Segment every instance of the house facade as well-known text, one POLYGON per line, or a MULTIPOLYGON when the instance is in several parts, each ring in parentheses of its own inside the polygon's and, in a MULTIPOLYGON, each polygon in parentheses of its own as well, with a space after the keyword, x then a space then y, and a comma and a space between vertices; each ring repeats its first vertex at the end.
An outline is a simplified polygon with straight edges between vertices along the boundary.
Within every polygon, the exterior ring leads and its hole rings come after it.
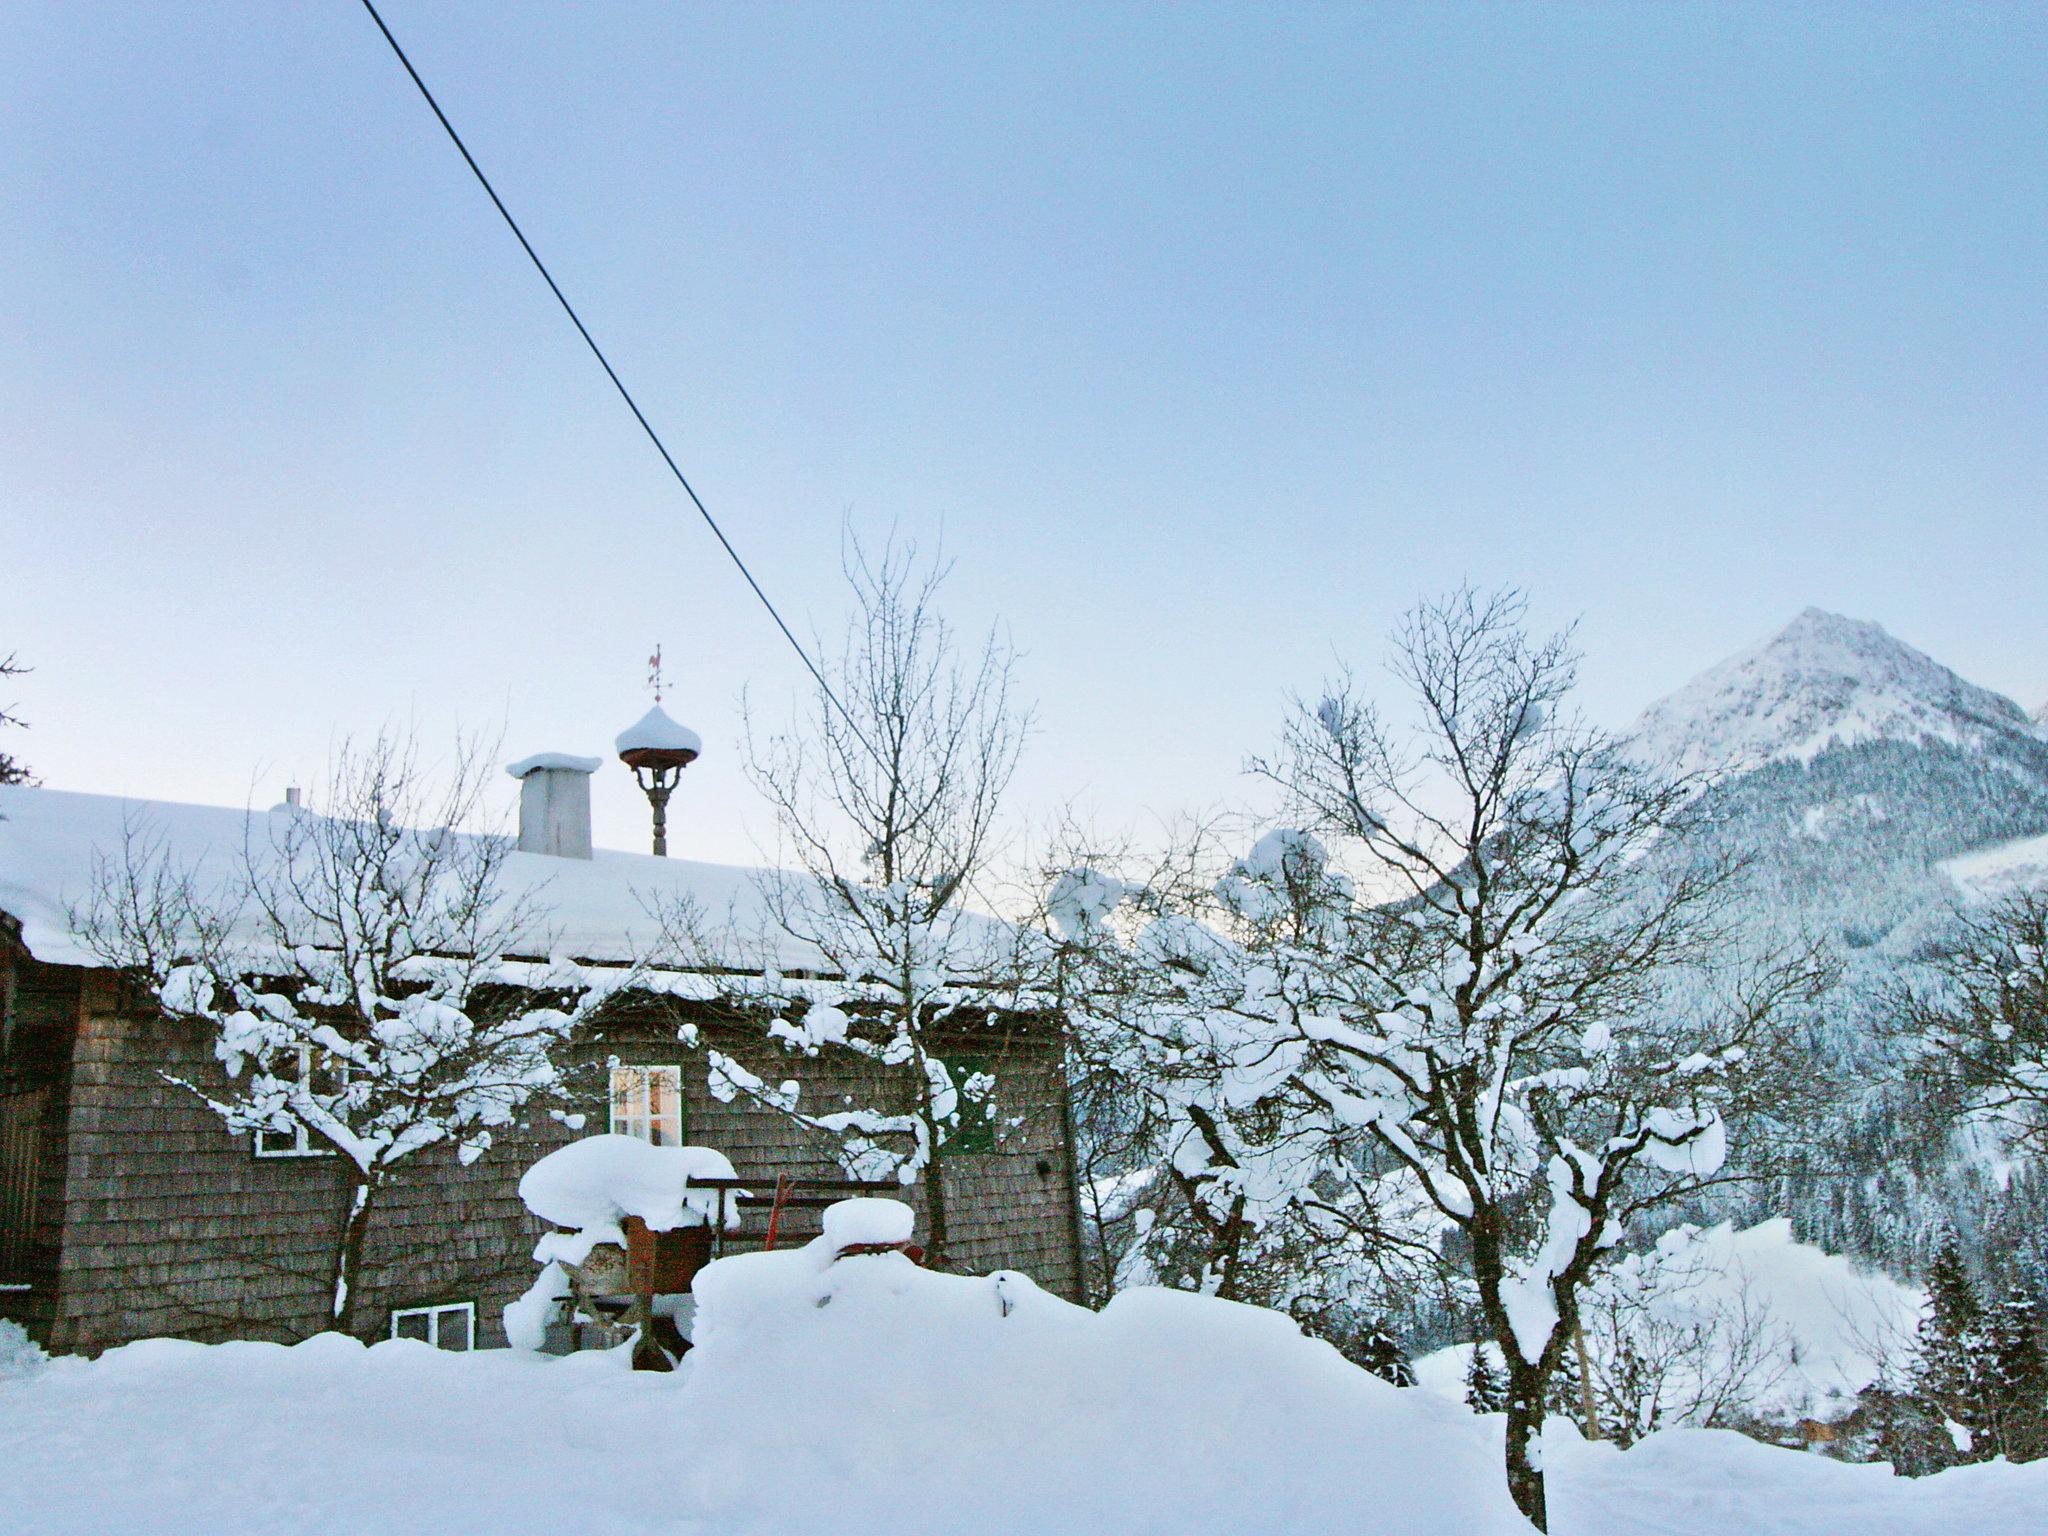
MULTIPOLYGON (((91 1353, 143 1337, 298 1340, 323 1326, 347 1180, 337 1158, 298 1133, 233 1134, 191 1088, 220 1078, 209 1033, 167 1017, 122 975, 95 961, 74 930, 96 866, 138 822, 201 867, 216 849, 240 849, 253 813, 7 787, 0 790, 0 1310, 50 1351, 91 1353)), ((832 1146, 772 1109, 711 1096, 697 1049, 679 1044, 679 1024, 701 1044, 759 1047, 759 1034, 715 1002, 625 996, 568 1047, 572 1101, 535 1114, 468 1166, 440 1146, 404 1158, 369 1234, 356 1310, 361 1333, 417 1337, 450 1349, 503 1345, 502 1308, 532 1284, 539 1224, 516 1194, 520 1173, 544 1153, 594 1131, 717 1148, 748 1181, 840 1174, 832 1146)), ((1052 1032, 1022 1019, 986 1022, 958 1042, 962 1062, 995 1066, 996 1096, 986 1128, 965 1132, 925 1177, 945 1177, 952 1266, 965 1271, 1017 1268, 1054 1292, 1077 1297, 1082 1285, 1073 1147, 1060 1047, 1052 1032)), ((559 948, 592 965, 618 962, 638 940, 631 930, 651 892, 681 889, 746 924, 748 871, 601 851, 582 858, 515 852, 507 876, 547 893, 559 948)), ((778 1064, 813 1104, 874 1097, 868 1064, 841 1053, 778 1064)), ((905 1191, 922 1218, 925 1188, 905 1191)))

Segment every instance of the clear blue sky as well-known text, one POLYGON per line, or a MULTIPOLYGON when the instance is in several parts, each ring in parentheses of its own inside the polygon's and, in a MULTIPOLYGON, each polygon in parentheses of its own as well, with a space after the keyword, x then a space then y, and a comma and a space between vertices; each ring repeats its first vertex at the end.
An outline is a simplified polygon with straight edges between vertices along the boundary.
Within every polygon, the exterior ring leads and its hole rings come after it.
MULTIPOLYGON (((946 539, 958 619, 1011 625, 1042 720, 1018 793, 1027 810, 1075 796, 1110 818, 1242 796, 1238 766, 1339 654, 1370 662, 1401 607, 1461 579, 1526 584, 1546 621, 1582 616, 1589 707, 1612 724, 1812 602, 1870 619, 2032 707, 2048 684, 2048 6, 1301 7, 511 5, 390 0, 385 13, 762 578, 801 625, 835 620, 840 519, 946 539)), ((660 639, 674 663, 675 712, 709 739, 674 808, 679 851, 743 859, 760 824, 736 770, 737 691, 785 699, 798 672, 570 334, 363 14, 351 1, 97 7, 16 2, 0 57, 0 641, 39 669, 11 692, 35 728, 16 745, 54 786, 235 802, 316 773, 334 736, 409 717, 430 737, 503 723, 508 751, 597 750, 642 709, 641 658, 660 639)), ((637 842, 645 811, 616 767, 597 780, 600 841, 637 842)))

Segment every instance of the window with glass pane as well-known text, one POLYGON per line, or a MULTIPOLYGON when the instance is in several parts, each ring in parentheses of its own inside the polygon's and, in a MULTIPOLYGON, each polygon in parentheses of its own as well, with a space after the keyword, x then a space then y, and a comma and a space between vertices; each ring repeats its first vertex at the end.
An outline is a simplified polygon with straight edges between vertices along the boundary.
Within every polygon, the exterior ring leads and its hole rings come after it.
MULTIPOLYGON (((324 1050, 305 1044, 283 1047, 272 1059, 272 1071, 279 1076, 295 1075, 300 1083, 315 1095, 331 1095, 340 1092, 347 1082, 346 1065, 324 1050)), ((316 1139, 302 1123, 290 1123, 279 1128, 258 1130, 254 1138, 255 1156, 266 1158, 321 1156, 334 1155, 334 1148, 316 1139)))
POLYGON ((610 1129, 614 1134, 630 1136, 658 1145, 681 1145, 684 1132, 684 1111, 681 1067, 677 1065, 622 1065, 611 1068, 610 1129))
POLYGON ((414 1339, 444 1350, 467 1352, 475 1347, 475 1304, 468 1302, 394 1310, 392 1314, 391 1336, 396 1339, 414 1339))

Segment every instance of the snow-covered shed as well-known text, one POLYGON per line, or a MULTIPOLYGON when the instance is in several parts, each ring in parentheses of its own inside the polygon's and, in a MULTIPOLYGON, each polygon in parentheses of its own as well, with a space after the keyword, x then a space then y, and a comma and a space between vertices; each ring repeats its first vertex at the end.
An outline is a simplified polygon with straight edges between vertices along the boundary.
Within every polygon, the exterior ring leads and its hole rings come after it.
MULTIPOLYGON (((275 817, 311 814, 298 806, 252 811, 0 786, 0 1310, 52 1350, 92 1352, 144 1336, 299 1338, 321 1327, 345 1184, 337 1159, 293 1136, 232 1133, 180 1079, 202 1085, 222 1071, 202 1030, 169 1019, 96 956, 79 926, 97 871, 138 828, 200 880, 229 873, 275 817)), ((701 1060, 678 1037, 678 1011, 704 1040, 749 1027, 721 1005, 715 963, 698 970, 704 984, 621 994, 571 1046, 583 1101, 553 1116, 535 1115, 467 1165, 445 1146, 410 1156, 368 1240, 357 1329, 420 1336, 454 1348, 502 1343, 501 1309, 530 1285, 541 1225, 518 1199, 519 1174, 536 1158, 582 1134, 606 1131, 719 1149, 747 1180, 839 1174, 832 1147, 768 1109, 711 1095, 701 1060)), ((1071 1295, 1081 1286, 1071 1138, 1057 1041, 1025 1019, 1002 1029, 997 1145, 953 1155, 944 1166, 953 1264, 969 1271, 1018 1268, 1071 1295)), ((543 914, 552 950, 590 967, 625 966, 648 951, 663 903, 689 900, 733 962, 800 971, 816 963, 769 922, 759 871, 586 847, 554 826, 505 855, 500 880, 543 914)), ((780 1064, 813 1103, 874 1093, 829 1054, 780 1064)), ((561 817, 564 798, 551 787, 536 812, 561 817)), ((923 1212, 922 1184, 905 1194, 923 1212)))

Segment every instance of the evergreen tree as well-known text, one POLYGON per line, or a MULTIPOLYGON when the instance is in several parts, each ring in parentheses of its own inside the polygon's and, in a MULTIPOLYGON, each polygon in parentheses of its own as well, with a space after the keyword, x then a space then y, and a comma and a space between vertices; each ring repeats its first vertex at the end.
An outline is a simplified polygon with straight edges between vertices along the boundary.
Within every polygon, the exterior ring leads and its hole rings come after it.
POLYGON ((1465 1400, 1475 1413, 1504 1413, 1506 1406, 1506 1384, 1501 1372, 1494 1366, 1486 1342, 1475 1342, 1465 1376, 1465 1400))
POLYGON ((1405 1351, 1389 1331, 1377 1321, 1367 1321, 1360 1326, 1351 1349, 1346 1351, 1353 1362, 1397 1387, 1413 1387, 1416 1380, 1412 1365, 1405 1351))
POLYGON ((1984 1396, 1995 1452, 2015 1462, 2035 1460, 2048 1454, 2048 1349, 2044 1349, 2044 1315, 2040 1301, 2017 1285, 1990 1313, 1985 1330, 1989 1346, 1983 1366, 1984 1396))
POLYGON ((1944 1233, 1928 1273, 1928 1311, 1918 1330, 1914 1393, 1933 1421, 1945 1427, 1948 1449, 1933 1445, 1929 1453, 1937 1465, 1981 1461, 1995 1454, 1986 1389, 1991 1352, 1985 1308, 1972 1281, 1953 1230, 1944 1233))

